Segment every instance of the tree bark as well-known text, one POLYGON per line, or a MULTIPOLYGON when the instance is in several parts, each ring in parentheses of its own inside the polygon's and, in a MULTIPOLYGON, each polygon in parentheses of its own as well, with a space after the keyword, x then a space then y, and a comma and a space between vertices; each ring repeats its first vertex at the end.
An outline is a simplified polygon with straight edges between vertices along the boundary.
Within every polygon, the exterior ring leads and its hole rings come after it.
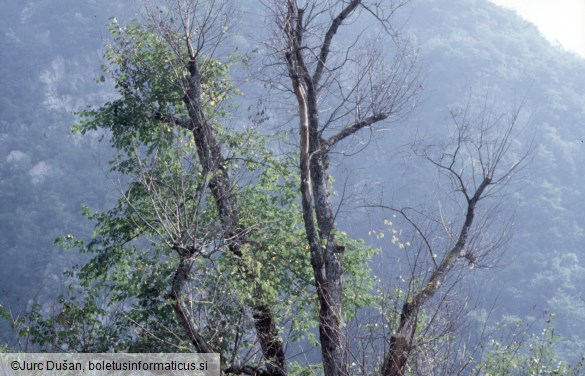
MULTIPOLYGON (((334 231, 335 224, 330 197, 328 152, 325 141, 320 136, 317 100, 317 87, 324 64, 319 64, 312 78, 305 64, 302 49, 304 29, 303 24, 304 10, 298 8, 295 1, 288 1, 288 11, 284 25, 284 31, 288 41, 288 46, 285 56, 289 74, 298 104, 299 117, 301 189, 303 216, 307 239, 311 254, 311 262, 319 304, 319 330, 324 372, 328 376, 347 375, 346 350, 341 329, 341 306, 343 290, 343 269, 341 263, 341 254, 344 249, 337 244, 334 231)), ((323 62, 327 59, 330 42, 343 19, 351 12, 352 8, 336 18, 327 36, 321 51, 321 58, 323 62)))
POLYGON ((465 219, 461 229, 456 243, 445 256, 442 261, 426 283, 409 299, 403 304, 400 320, 399 327, 395 334, 391 336, 390 344, 390 348, 384 359, 381 371, 381 375, 386 376, 404 376, 411 351, 416 331, 416 326, 418 314, 426 302, 433 297, 450 271, 451 271, 467 245, 470 230, 474 220, 476 204, 481 198, 485 190, 491 183, 491 178, 486 176, 472 197, 468 197, 465 187, 461 188, 463 193, 467 199, 467 209, 465 219))
POLYGON ((185 304, 182 298, 193 264, 193 260, 191 260, 189 255, 181 256, 181 259, 173 280, 171 290, 167 298, 171 300, 173 305, 174 310, 196 351, 200 353, 209 353, 214 351, 208 345, 204 338, 198 332, 193 322, 192 316, 188 308, 185 304))
MULTIPOLYGON (((189 121, 178 123, 192 132, 204 176, 210 176, 208 185, 215 203, 224 234, 224 239, 229 239, 228 248, 239 260, 239 267, 243 277, 254 283, 258 277, 241 258, 242 254, 242 245, 245 241, 244 231, 238 225, 239 220, 228 172, 225 167, 225 160, 222 154, 221 146, 216 137, 213 127, 207 120, 201 107, 201 82, 200 69, 195 55, 190 48, 191 58, 187 66, 189 75, 185 84, 186 90, 183 99, 188 109, 189 121)), ((269 306, 265 304, 261 291, 255 290, 251 306, 257 337, 262 351, 268 375, 283 376, 287 375, 283 342, 279 336, 273 314, 269 306)), ((173 283, 173 297, 175 301, 175 309, 185 330, 189 333, 193 332, 193 324, 192 319, 181 299, 182 287, 186 282, 192 263, 188 260, 182 258, 173 283)), ((200 344, 200 339, 189 335, 198 350, 208 352, 209 347, 200 344)))
MULTIPOLYGON (((329 9, 321 11, 326 14, 339 6, 339 12, 332 16, 330 24, 325 26, 320 46, 314 47, 305 46, 304 41, 307 25, 313 19, 305 20, 305 8, 317 13, 313 8, 317 3, 308 4, 303 8, 299 8, 296 0, 287 0, 280 24, 285 42, 284 58, 286 63, 294 94, 297 100, 299 117, 301 190, 303 216, 307 239, 311 254, 311 262, 319 304, 319 330, 324 372, 328 376, 347 375, 347 350, 341 327, 341 315, 344 272, 342 262, 343 246, 338 244, 335 233, 336 227, 330 195, 329 153, 337 143, 361 130, 387 118, 394 112, 395 104, 391 99, 387 102, 373 104, 368 115, 346 125, 338 132, 327 139, 323 138, 323 132, 327 125, 320 124, 318 98, 331 73, 327 66, 333 40, 344 21, 350 17, 358 7, 363 6, 362 1, 356 0, 331 4, 329 9), (305 58, 312 62, 314 69, 310 74, 305 58)), ((411 99, 416 91, 412 86, 396 88, 402 95, 395 97, 411 99)), ((315 35, 316 31, 312 29, 309 35, 315 35)), ((390 97, 383 97, 385 102, 390 97)), ((342 67, 337 65, 334 70, 342 67)), ((392 87, 389 80, 388 88, 392 87)), ((341 101, 347 102, 347 98, 341 101)))

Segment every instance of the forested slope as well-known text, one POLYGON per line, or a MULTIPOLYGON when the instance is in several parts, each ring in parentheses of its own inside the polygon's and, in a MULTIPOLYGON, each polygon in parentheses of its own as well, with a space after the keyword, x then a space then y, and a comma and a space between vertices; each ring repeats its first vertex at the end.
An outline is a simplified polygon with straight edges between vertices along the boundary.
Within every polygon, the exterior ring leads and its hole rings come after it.
POLYGON ((108 150, 97 145, 97 139, 82 139, 71 134, 71 126, 75 119, 73 113, 91 104, 103 102, 110 90, 95 85, 103 42, 103 27, 109 15, 123 11, 112 2, 82 3, 74 1, 41 1, 25 2, 11 1, 3 6, 0 42, 1 47, 0 88, 0 230, 2 234, 0 242, 0 304, 13 310, 16 316, 30 308, 33 300, 45 303, 63 292, 62 271, 79 261, 79 256, 58 249, 52 244, 55 238, 65 233, 85 233, 85 237, 91 235, 91 225, 81 219, 81 204, 99 208, 104 206, 113 192, 113 186, 107 181, 102 158, 108 155, 108 150))
POLYGON ((583 59, 546 43, 533 26, 521 20, 512 11, 504 11, 478 1, 472 6, 456 2, 450 3, 425 21, 427 25, 432 20, 446 22, 452 27, 442 27, 443 31, 424 42, 430 61, 443 62, 442 69, 437 67, 437 90, 451 90, 459 92, 468 86, 474 89, 483 88, 491 95, 498 97, 503 105, 523 105, 529 117, 524 141, 534 137, 534 153, 523 184, 513 196, 518 205, 518 213, 515 220, 515 234, 501 262, 508 267, 491 277, 488 289, 494 296, 503 291, 498 300, 498 312, 522 317, 539 316, 544 309, 559 315, 556 324, 564 339, 566 353, 576 358, 585 354, 584 332, 580 324, 585 318, 585 304, 582 287, 585 283, 585 256, 583 252, 584 220, 584 194, 585 130, 585 63, 583 59), (459 85, 450 85, 449 79, 438 82, 449 71, 458 78, 459 85))
MULTIPOLYGON (((423 201, 432 205, 437 196, 436 175, 413 157, 409 147, 417 137, 437 138, 446 131, 445 124, 453 124, 448 110, 464 107, 467 102, 481 103, 485 99, 493 112, 503 114, 520 108, 520 123, 524 124, 522 133, 517 140, 517 146, 533 148, 529 165, 523 172, 523 179, 511 187, 505 208, 515 208, 512 239, 506 246, 498 267, 468 281, 477 288, 477 296, 485 300, 487 312, 495 301, 494 322, 521 320, 529 322, 541 316, 545 311, 557 314, 557 333, 563 337, 561 352, 575 359, 585 353, 584 332, 580 324, 585 318, 585 304, 582 287, 585 283, 583 243, 585 220, 583 216, 585 145, 585 60, 547 42, 537 29, 514 13, 484 1, 421 1, 413 2, 404 21, 420 46, 420 52, 426 67, 425 92, 421 106, 407 124, 397 126, 383 138, 376 141, 377 147, 367 150, 362 164, 351 164, 355 169, 367 164, 371 170, 358 179, 357 186, 374 185, 385 191, 385 200, 399 206, 423 201), (398 162, 395 155, 403 156, 398 162)), ((502 208, 501 220, 506 219, 502 208)))
MULTIPOLYGON (((465 105, 469 97, 486 97, 504 113, 521 106, 525 128, 518 142, 519 147, 533 145, 532 159, 525 172, 525 179, 511 189, 510 194, 517 211, 514 220, 514 237, 506 246, 501 261, 502 268, 487 271, 475 280, 490 309, 492 297, 497 297, 495 322, 510 314, 525 320, 540 316, 544 309, 558 314, 556 325, 563 338, 563 352, 574 359, 585 352, 584 336, 585 304, 582 288, 585 284, 585 258, 582 248, 584 233, 583 166, 585 162, 585 61, 548 43, 535 28, 510 11, 499 8, 486 1, 440 0, 414 0, 401 11, 404 30, 418 47, 425 74, 423 100, 408 121, 392 125, 391 130, 375 137, 375 146, 350 159, 339 157, 341 175, 345 174, 358 193, 366 192, 398 205, 435 200, 434 175, 403 148, 421 135, 428 137, 441 136, 450 120, 449 108, 465 105)), ((80 205, 85 204, 97 209, 108 207, 116 193, 98 160, 110 152, 93 137, 71 136, 70 128, 75 119, 72 113, 92 104, 99 104, 112 95, 109 87, 96 85, 108 17, 134 13, 130 5, 123 7, 114 2, 62 1, 7 2, 1 15, 0 130, 0 303, 17 311, 30 307, 30 300, 37 298, 42 302, 58 293, 62 269, 78 260, 78 256, 60 250, 52 245, 55 237, 71 233, 83 238, 91 236, 91 224, 81 220, 80 205)), ((352 222, 352 215, 341 218, 354 235, 364 237, 384 219, 381 213, 366 224, 352 222)), ((245 29, 235 41, 253 49, 259 41, 245 38, 245 29)), ((343 178, 338 180, 338 191, 343 191, 343 178)), ((249 92, 244 100, 255 95, 249 92)))

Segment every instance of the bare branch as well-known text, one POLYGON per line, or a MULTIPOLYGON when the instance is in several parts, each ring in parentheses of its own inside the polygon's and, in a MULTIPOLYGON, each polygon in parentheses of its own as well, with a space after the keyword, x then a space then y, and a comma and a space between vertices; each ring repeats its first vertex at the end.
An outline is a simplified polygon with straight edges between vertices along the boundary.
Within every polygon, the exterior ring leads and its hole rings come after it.
POLYGON ((348 125, 340 131, 326 140, 326 147, 331 150, 338 142, 366 127, 368 127, 379 121, 385 120, 388 116, 387 114, 379 114, 377 115, 370 116, 364 119, 360 120, 348 125))
MULTIPOLYGON (((488 217, 477 219, 477 206, 479 202, 490 195, 491 187, 509 184, 511 177, 526 158, 526 153, 518 160, 509 161, 513 130, 516 125, 517 111, 509 124, 501 131, 501 121, 503 116, 492 117, 486 109, 485 105, 478 118, 469 119, 469 107, 458 114, 452 113, 456 131, 452 140, 446 145, 419 148, 415 148, 415 153, 433 164, 449 181, 455 193, 460 192, 465 199, 463 220, 454 243, 445 253, 440 263, 433 272, 403 305, 399 328, 391 339, 390 351, 386 355, 382 367, 382 374, 389 376, 403 375, 412 347, 414 334, 417 329, 417 316, 424 305, 435 295, 454 268, 458 260, 466 260, 470 266, 476 266, 478 257, 483 258, 494 250, 501 242, 489 244, 482 249, 480 235, 485 236, 488 231, 488 217), (479 169, 474 165, 479 163, 479 169)), ((430 248, 429 240, 423 236, 424 243, 430 248)))
POLYGON ((315 71, 311 80, 317 85, 319 85, 324 67, 325 67, 330 50, 332 40, 344 20, 350 16, 357 7, 361 4, 361 0, 351 0, 332 21, 326 33, 320 49, 319 57, 315 71))

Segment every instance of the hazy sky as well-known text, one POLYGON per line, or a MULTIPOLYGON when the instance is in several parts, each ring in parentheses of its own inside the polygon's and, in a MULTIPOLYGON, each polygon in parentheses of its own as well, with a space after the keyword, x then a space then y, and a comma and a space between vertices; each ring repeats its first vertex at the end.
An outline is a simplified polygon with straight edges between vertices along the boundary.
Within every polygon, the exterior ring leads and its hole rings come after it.
POLYGON ((540 30, 549 40, 558 42, 567 49, 576 52, 585 58, 585 0, 491 0, 493 3, 510 8, 515 9, 521 16, 537 25, 540 30))

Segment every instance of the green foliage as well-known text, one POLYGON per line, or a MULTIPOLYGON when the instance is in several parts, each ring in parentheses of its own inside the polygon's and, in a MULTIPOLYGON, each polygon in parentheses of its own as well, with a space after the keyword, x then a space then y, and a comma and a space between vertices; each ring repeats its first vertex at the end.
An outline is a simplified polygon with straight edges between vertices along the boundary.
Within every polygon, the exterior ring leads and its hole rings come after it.
POLYGON ((322 366, 321 364, 313 366, 302 365, 296 362, 289 365, 288 370, 289 374, 296 376, 309 376, 318 375, 323 373, 322 366))
POLYGON ((377 254, 378 250, 374 248, 366 246, 363 240, 353 239, 348 236, 345 232, 341 231, 337 233, 337 239, 340 245, 344 247, 346 251, 343 255, 343 263, 345 271, 344 288, 344 295, 342 304, 342 308, 346 316, 346 320, 352 319, 360 308, 375 306, 376 302, 375 296, 373 292, 376 280, 371 274, 371 270, 368 264, 372 257, 377 254))
POLYGON ((84 291, 83 299, 78 300, 76 296, 69 299, 60 297, 58 302, 51 307, 51 314, 47 315, 39 304, 35 304, 25 319, 23 318, 16 323, 19 327, 21 337, 30 337, 34 339, 34 343, 41 349, 52 352, 66 352, 70 351, 91 352, 107 352, 116 350, 121 338, 120 334, 116 330, 116 326, 102 323, 102 319, 108 317, 105 307, 97 304, 98 300, 96 296, 86 296, 93 291, 84 291))
POLYGON ((9 311, 7 310, 0 304, 0 318, 2 318, 6 320, 10 320, 11 319, 9 311))
MULTIPOLYGON (((172 132, 173 124, 153 118, 155 114, 162 114, 183 121, 187 120, 188 116, 184 102, 184 81, 188 75, 186 64, 189 60, 189 56, 183 43, 170 44, 168 38, 181 42, 181 35, 173 33, 163 38, 151 21, 144 26, 136 20, 122 27, 115 18, 111 18, 110 33, 113 39, 106 47, 104 58, 107 63, 102 65, 102 69, 114 82, 119 98, 109 102, 97 109, 90 109, 79 114, 82 119, 73 129, 84 134, 89 131, 103 129, 111 131, 111 143, 116 149, 130 152, 136 142, 152 147, 167 146, 173 141, 172 132)), ((226 62, 221 62, 215 59, 201 57, 202 108, 208 121, 228 114, 230 96, 239 93, 228 78, 231 65, 237 58, 237 54, 229 55, 226 62)), ((98 81, 104 81, 105 77, 101 75, 98 81)))
POLYGON ((482 362, 476 366, 476 373, 487 376, 506 375, 578 375, 585 370, 585 357, 577 364, 571 366, 555 352, 555 344, 561 339, 554 331, 554 314, 548 314, 546 318, 546 325, 540 335, 528 334, 528 328, 519 321, 515 323, 516 328, 510 337, 505 343, 492 339, 490 346, 482 362))

